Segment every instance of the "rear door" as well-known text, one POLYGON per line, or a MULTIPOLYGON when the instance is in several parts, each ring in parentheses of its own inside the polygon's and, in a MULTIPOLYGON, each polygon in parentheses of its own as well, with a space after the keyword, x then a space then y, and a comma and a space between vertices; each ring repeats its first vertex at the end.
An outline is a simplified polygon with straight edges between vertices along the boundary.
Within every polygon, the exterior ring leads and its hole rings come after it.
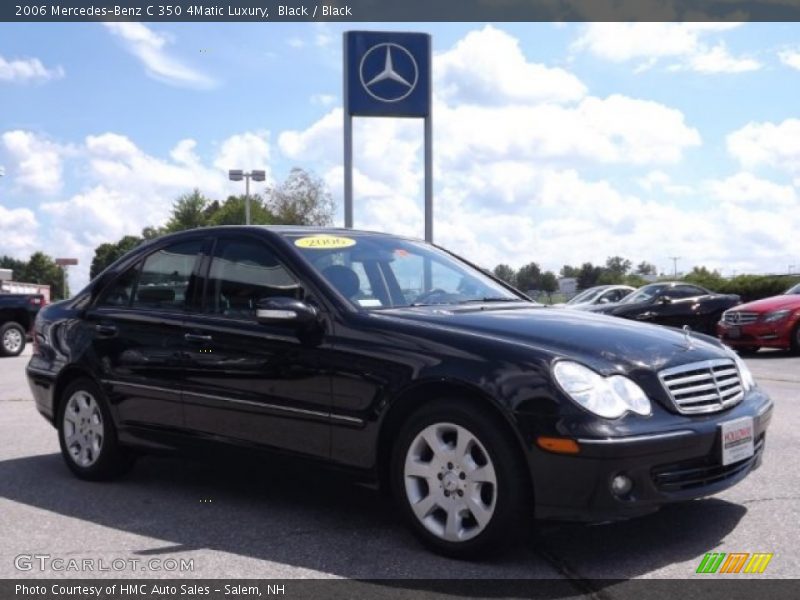
POLYGON ((330 451, 330 425, 331 377, 324 363, 328 352, 318 340, 300 340, 294 328, 284 325, 264 325, 256 321, 255 314, 257 300, 271 296, 298 294, 298 281, 267 243, 256 237, 222 237, 218 239, 211 257, 203 312, 189 317, 186 324, 185 352, 187 367, 183 398, 188 428, 199 435, 261 445, 326 458, 330 451))
POLYGON ((184 426, 180 389, 183 374, 182 353, 184 341, 183 322, 187 309, 199 301, 201 292, 197 278, 197 270, 201 261, 202 238, 168 244, 155 250, 120 275, 101 295, 93 307, 87 312, 86 319, 93 337, 92 344, 101 379, 117 412, 122 427, 141 427, 163 429, 176 429, 184 426))

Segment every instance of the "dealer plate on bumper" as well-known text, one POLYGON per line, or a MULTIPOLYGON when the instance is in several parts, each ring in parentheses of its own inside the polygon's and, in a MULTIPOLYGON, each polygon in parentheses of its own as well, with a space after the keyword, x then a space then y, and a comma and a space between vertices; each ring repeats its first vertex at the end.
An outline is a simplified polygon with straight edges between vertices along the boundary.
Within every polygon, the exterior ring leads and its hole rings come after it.
POLYGON ((720 427, 721 431, 722 463, 725 466, 751 457, 754 453, 754 426, 752 417, 745 417, 722 423, 720 427))

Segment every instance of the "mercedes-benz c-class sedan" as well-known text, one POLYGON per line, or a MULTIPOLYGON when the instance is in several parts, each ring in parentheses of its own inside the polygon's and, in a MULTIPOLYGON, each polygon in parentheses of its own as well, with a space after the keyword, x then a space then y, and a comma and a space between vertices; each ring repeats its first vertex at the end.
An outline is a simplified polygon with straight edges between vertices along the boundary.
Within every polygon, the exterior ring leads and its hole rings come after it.
POLYGON ((736 354, 711 337, 602 315, 545 308, 457 256, 430 244, 390 235, 334 229, 225 227, 190 230, 149 241, 115 262, 72 299, 46 306, 35 322, 35 349, 26 370, 39 412, 55 426, 66 465, 81 479, 107 479, 125 472, 140 452, 230 446, 268 457, 288 453, 338 466, 390 489, 411 529, 432 549, 454 556, 480 555, 509 538, 529 518, 603 521, 647 514, 668 503, 711 495, 739 482, 760 464, 773 405, 736 354))

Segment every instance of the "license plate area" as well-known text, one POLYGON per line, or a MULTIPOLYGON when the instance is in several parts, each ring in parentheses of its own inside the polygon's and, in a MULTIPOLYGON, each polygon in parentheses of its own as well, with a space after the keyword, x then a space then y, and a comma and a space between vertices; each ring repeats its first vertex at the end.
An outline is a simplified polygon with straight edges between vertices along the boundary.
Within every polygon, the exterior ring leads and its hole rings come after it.
POLYGON ((737 339, 741 337, 741 328, 738 326, 730 326, 726 332, 726 337, 733 339, 737 339))
POLYGON ((752 417, 743 417, 738 419, 725 422, 720 425, 721 457, 722 465, 726 466, 754 456, 754 426, 752 417))

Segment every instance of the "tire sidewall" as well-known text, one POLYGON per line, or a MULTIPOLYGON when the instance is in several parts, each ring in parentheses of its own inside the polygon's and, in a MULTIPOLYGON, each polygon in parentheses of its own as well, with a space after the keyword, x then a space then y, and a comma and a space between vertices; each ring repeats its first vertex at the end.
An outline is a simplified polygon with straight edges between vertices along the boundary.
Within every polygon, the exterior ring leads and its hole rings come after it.
POLYGON ((26 344, 26 333, 23 327, 14 321, 4 323, 0 329, 0 355, 7 357, 12 357, 20 355, 24 349, 26 344), (2 342, 6 332, 13 329, 18 331, 21 337, 21 343, 19 349, 13 353, 6 350, 2 342))
POLYGON ((83 378, 70 383, 64 390, 60 399, 57 420, 57 426, 59 442, 63 458, 72 472, 81 479, 94 480, 106 479, 116 474, 124 457, 124 453, 119 446, 115 428, 106 396, 95 382, 87 378, 83 378), (91 465, 84 467, 74 462, 67 449, 64 434, 64 416, 68 402, 71 396, 78 391, 86 391, 95 399, 103 419, 103 441, 99 458, 91 465))
POLYGON ((390 479, 393 496, 404 518, 418 538, 431 549, 442 554, 456 558, 475 558, 482 553, 497 550, 501 540, 510 546, 515 539, 513 534, 524 529, 519 522, 522 518, 522 508, 525 498, 524 472, 520 469, 520 461, 511 444, 515 441, 505 439, 503 430, 496 424, 493 416, 468 403, 447 399, 434 403, 413 414, 400 430, 393 447, 390 466, 390 479), (487 452, 497 475, 496 503, 491 521, 480 534, 463 542, 451 542, 443 540, 432 533, 418 520, 408 500, 405 488, 404 466, 407 452, 412 442, 420 431, 434 423, 451 423, 462 426, 476 436, 487 452))

